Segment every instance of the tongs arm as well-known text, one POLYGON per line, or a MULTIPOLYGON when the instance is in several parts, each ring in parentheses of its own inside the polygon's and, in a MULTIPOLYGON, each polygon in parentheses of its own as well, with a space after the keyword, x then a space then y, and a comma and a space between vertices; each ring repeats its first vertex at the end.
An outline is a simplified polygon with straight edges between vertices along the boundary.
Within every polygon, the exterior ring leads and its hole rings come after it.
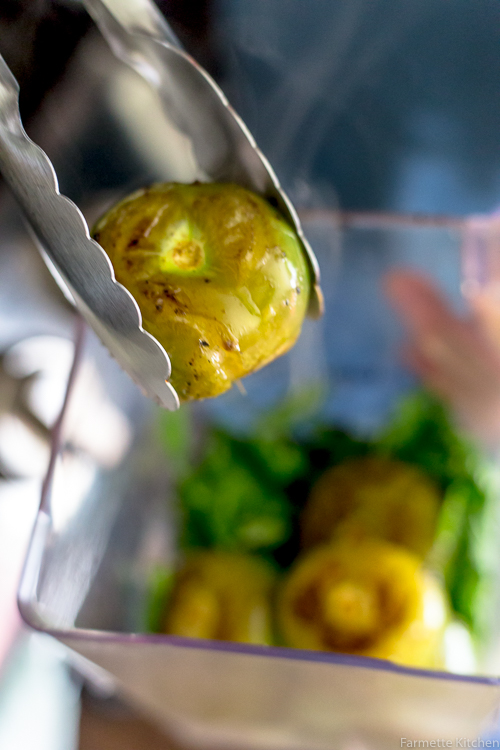
POLYGON ((166 381, 171 373, 170 362, 163 348, 156 339, 142 329, 142 319, 137 303, 126 289, 115 281, 114 271, 108 257, 100 246, 90 238, 87 224, 81 212, 73 202, 59 193, 58 181, 53 166, 44 151, 29 139, 22 126, 18 102, 19 89, 17 81, 0 55, 0 171, 22 208, 49 264, 63 287, 70 295, 79 310, 122 366, 149 397, 169 409, 178 408, 179 400, 173 388, 166 381))
POLYGON ((230 106, 221 90, 208 74, 185 52, 164 18, 151 0, 83 0, 85 7, 92 16, 117 57, 135 70, 157 90, 169 116, 177 126, 191 141, 201 179, 217 182, 236 182, 262 195, 275 204, 299 235, 308 260, 313 280, 309 304, 309 314, 313 317, 320 317, 323 307, 319 269, 315 255, 303 233, 296 211, 281 186, 271 166, 256 145, 246 126, 230 106))
POLYGON ((141 34, 181 49, 181 44, 164 17, 155 5, 148 0, 84 0, 84 4, 87 10, 108 40, 109 44, 113 44, 119 34, 118 27, 130 34, 141 34), (109 33, 104 33, 107 28, 109 33))

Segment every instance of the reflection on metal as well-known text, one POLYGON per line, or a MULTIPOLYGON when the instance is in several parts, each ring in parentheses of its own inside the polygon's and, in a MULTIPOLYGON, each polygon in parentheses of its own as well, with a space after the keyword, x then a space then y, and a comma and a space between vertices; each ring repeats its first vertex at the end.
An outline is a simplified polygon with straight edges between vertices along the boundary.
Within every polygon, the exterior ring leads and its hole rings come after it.
POLYGON ((45 472, 49 455, 51 429, 61 408, 64 389, 73 355, 73 344, 68 340, 50 336, 40 336, 21 341, 5 352, 0 358, 0 472, 6 477, 42 477, 45 472))
MULTIPOLYGON (((63 405, 65 391, 74 355, 74 344, 67 339, 51 336, 39 336, 23 340, 6 351, 0 358, 0 474, 9 477, 43 477, 47 467, 52 430, 63 405)), ((67 410, 65 427, 66 447, 73 455, 86 456, 96 466, 111 468, 119 463, 130 445, 131 433, 129 422, 120 409, 116 407, 106 393, 94 362, 87 358, 79 368, 77 378, 86 395, 84 401, 74 399, 67 410)), ((61 512, 67 517, 71 503, 61 497, 61 503, 66 508, 61 512)))

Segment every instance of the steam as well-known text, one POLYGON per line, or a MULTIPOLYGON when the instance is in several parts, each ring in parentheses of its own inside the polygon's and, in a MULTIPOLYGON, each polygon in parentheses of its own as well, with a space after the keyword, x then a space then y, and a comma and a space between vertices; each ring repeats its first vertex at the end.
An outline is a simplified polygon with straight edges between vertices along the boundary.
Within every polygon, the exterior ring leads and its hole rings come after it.
POLYGON ((354 95, 376 75, 379 68, 395 50, 404 44, 404 38, 414 27, 427 3, 402 3, 389 0, 352 0, 341 2, 324 2, 304 3, 300 0, 270 0, 253 4, 253 11, 236 3, 229 7, 229 0, 220 3, 222 14, 226 16, 226 34, 222 44, 231 48, 226 84, 229 95, 236 103, 264 151, 289 190, 295 178, 311 183, 314 160, 338 117, 346 111, 354 95))

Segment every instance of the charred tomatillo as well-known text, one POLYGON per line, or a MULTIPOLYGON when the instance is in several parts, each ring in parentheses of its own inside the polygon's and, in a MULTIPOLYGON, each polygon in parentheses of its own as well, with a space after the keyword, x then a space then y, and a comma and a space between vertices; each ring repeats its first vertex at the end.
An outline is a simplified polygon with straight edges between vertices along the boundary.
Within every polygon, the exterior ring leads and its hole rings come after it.
POLYGON ((443 666, 443 638, 448 616, 447 602, 439 582, 424 569, 418 557, 401 547, 381 540, 367 538, 355 546, 344 540, 328 545, 320 545, 298 557, 288 574, 280 593, 277 609, 278 619, 285 644, 292 647, 340 652, 388 659, 411 666, 439 668, 443 666))
POLYGON ((139 190, 113 207, 96 225, 93 235, 107 253, 113 265, 117 280, 127 288, 138 303, 143 319, 143 327, 163 345, 172 362, 171 382, 182 401, 217 396, 230 388, 234 381, 262 367, 291 348, 299 335, 308 304, 311 282, 307 261, 298 236, 276 210, 261 197, 235 184, 187 184, 166 183, 139 190))

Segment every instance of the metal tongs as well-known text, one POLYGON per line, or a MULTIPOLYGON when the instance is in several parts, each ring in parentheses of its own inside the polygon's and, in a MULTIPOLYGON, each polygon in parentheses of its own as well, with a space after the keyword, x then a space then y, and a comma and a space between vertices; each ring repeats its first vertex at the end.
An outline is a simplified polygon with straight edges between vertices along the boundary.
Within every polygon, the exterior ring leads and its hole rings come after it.
MULTIPOLYGON (((79 311, 123 368, 148 396, 171 411, 179 407, 178 395, 169 383, 171 368, 168 355, 156 339, 142 328, 141 312, 131 294, 115 280, 113 268, 104 250, 90 237, 87 222, 74 203, 59 193, 57 177, 48 156, 28 138, 21 123, 18 104, 19 86, 4 61, 0 56, 0 170, 24 211, 48 264, 59 276, 79 311)), ((314 283, 309 303, 309 314, 314 318, 321 314, 322 305, 317 261, 303 234, 296 212, 281 188, 273 171, 240 118, 234 113, 222 92, 204 69, 182 50, 174 34, 151 0, 84 0, 85 7, 92 16, 116 57, 136 71, 155 89, 169 118, 190 141, 191 151, 200 174, 208 181, 238 183, 269 199, 297 231, 308 257, 314 283)))

